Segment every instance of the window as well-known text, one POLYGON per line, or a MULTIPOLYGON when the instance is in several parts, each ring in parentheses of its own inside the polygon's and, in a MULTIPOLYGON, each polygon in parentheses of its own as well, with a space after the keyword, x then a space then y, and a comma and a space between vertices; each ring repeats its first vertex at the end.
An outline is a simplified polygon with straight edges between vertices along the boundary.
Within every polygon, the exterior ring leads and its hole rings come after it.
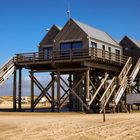
POLYGON ((81 47, 82 49, 82 42, 73 42, 72 44, 72 48, 73 56, 81 56, 83 51, 82 51, 81 47))
POLYGON ((48 48, 43 48, 44 56, 45 59, 51 59, 52 57, 52 52, 53 48, 51 47, 46 47, 48 48))
POLYGON ((71 44, 69 43, 61 43, 61 48, 59 48, 63 51, 64 50, 70 50, 71 48, 71 44))
POLYGON ((61 54, 60 52, 61 56, 62 57, 69 57, 69 55, 71 47, 71 43, 61 43, 60 46, 61 54))
POLYGON ((79 42, 73 42, 65 43, 61 43, 60 46, 61 56, 64 57, 69 57, 70 53, 71 50, 74 56, 75 55, 81 55, 82 51, 81 49, 83 46, 83 45, 82 41, 77 41, 79 42))
POLYGON ((78 49, 82 48, 82 42, 73 42, 72 45, 72 49, 78 49))

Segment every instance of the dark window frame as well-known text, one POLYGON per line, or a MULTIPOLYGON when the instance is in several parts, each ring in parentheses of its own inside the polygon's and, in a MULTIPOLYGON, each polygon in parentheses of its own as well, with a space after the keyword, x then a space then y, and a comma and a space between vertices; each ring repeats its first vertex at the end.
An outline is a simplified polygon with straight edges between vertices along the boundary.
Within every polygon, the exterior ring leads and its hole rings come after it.
POLYGON ((67 56, 66 57, 68 56, 69 58, 70 52, 71 50, 73 55, 74 56, 79 55, 80 56, 82 52, 83 44, 83 42, 81 41, 75 41, 71 42, 64 42, 60 43, 60 53, 61 57, 65 56, 63 57, 67 56), (63 48, 62 50, 62 45, 66 45, 64 44, 69 44, 70 46, 70 48, 68 49, 63 48), (80 48, 74 48, 74 44, 77 44, 75 43, 79 44, 78 43, 82 45, 81 46, 80 48), (81 50, 80 51, 80 49, 81 49, 81 50))

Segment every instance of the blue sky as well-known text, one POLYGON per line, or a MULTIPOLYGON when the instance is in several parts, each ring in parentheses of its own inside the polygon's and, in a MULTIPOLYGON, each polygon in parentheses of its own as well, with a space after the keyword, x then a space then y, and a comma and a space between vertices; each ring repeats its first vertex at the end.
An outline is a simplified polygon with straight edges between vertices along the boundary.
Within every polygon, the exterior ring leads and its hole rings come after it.
POLYGON ((1 48, 0 55, 0 66, 6 60, 10 57, 17 53, 24 52, 28 52, 37 51, 37 46, 40 41, 46 33, 46 29, 50 27, 53 24, 57 24, 63 26, 67 20, 67 16, 66 11, 67 11, 68 3, 70 3, 71 11, 72 18, 74 18, 80 21, 88 24, 92 26, 108 32, 113 38, 117 39, 121 39, 125 34, 129 35, 134 38, 140 40, 140 31, 139 33, 140 25, 140 0, 0 0, 0 50, 1 48))
POLYGON ((140 0, 0 0, 0 50, 1 48, 0 55, 0 66, 8 59, 17 53, 23 52, 27 52, 38 51, 37 46, 40 41, 46 33, 46 29, 51 27, 54 23, 62 27, 67 21, 67 17, 66 10, 67 12, 68 3, 70 3, 71 11, 71 17, 75 19, 107 32, 115 39, 119 40, 125 35, 130 36, 140 41, 140 0))

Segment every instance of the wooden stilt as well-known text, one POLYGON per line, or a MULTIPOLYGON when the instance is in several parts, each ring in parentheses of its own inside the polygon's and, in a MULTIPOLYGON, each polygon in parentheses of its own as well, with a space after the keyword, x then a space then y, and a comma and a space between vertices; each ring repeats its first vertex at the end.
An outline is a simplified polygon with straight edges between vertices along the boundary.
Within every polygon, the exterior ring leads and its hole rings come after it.
POLYGON ((16 91, 17 84, 16 82, 17 80, 17 74, 16 69, 13 74, 13 111, 16 111, 16 93, 17 89, 16 91))
POLYGON ((89 95, 90 97, 89 92, 89 80, 90 82, 89 70, 87 70, 86 73, 86 102, 89 102, 89 95))
POLYGON ((34 89, 33 76, 33 72, 32 71, 30 72, 31 76, 31 110, 33 113, 34 109, 34 89))
POLYGON ((59 113, 60 109, 60 72, 57 72, 57 110, 59 113))
MULTIPOLYGON (((69 92, 69 111, 72 111, 72 95, 70 89, 69 92)), ((72 76, 73 75, 69 74, 69 86, 71 89, 72 85, 72 76)))
MULTIPOLYGON (((74 95, 77 100, 78 98, 78 100, 81 104, 81 106, 84 106, 88 111, 88 107, 87 106, 83 101, 77 94, 74 90, 79 84, 77 84, 73 87, 69 87, 69 86, 65 80, 60 76, 60 78, 63 82, 69 89, 73 95, 74 95)), ((83 79, 83 78, 84 77, 80 78, 83 79)))
POLYGON ((22 88, 22 69, 20 67, 19 72, 19 78, 18 91, 18 110, 21 111, 21 94, 22 90, 21 92, 22 88))
MULTIPOLYGON (((51 111, 54 112, 54 107, 55 103, 53 102, 55 102, 54 91, 54 82, 52 85, 52 94, 51 107, 51 111)), ((51 75, 52 77, 52 81, 54 78, 54 73, 52 73, 51 75)))

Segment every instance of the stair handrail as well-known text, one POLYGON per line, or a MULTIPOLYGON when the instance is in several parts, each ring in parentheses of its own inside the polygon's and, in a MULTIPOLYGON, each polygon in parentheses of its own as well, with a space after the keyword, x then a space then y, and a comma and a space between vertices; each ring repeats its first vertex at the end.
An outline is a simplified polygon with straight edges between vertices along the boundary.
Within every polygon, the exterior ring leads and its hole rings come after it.
POLYGON ((120 84, 124 77, 125 76, 127 75, 128 70, 128 68, 129 70, 132 65, 132 57, 129 57, 121 72, 118 77, 119 81, 119 85, 120 84))
POLYGON ((2 76, 6 69, 7 70, 9 68, 11 68, 14 64, 14 57, 11 57, 10 59, 3 64, 0 70, 0 78, 2 76))
POLYGON ((129 57, 127 61, 120 74, 118 77, 119 81, 119 83, 118 83, 120 86, 118 90, 114 96, 113 100, 111 101, 115 102, 115 106, 117 106, 117 105, 125 90, 127 86, 127 75, 132 65, 132 57, 129 57))
POLYGON ((123 79, 122 84, 116 93, 113 99, 113 103, 114 101, 116 106, 117 105, 119 101, 127 86, 128 77, 127 76, 123 79), (121 93, 119 96, 120 91, 121 93), (117 98, 118 98, 118 99, 117 100, 117 98))
POLYGON ((139 72, 140 68, 140 58, 139 58, 130 76, 131 80, 131 82, 133 82, 135 78, 136 77, 138 72, 139 72))
POLYGON ((103 80, 98 88, 95 92, 91 99, 88 103, 89 107, 93 101, 101 88, 103 86, 107 79, 109 75, 110 74, 106 74, 103 80))
POLYGON ((102 105, 107 101, 105 100, 110 100, 108 98, 112 95, 110 95, 112 91, 112 89, 115 90, 113 89, 116 84, 116 77, 114 76, 110 83, 103 94, 100 100, 100 102, 102 105))

